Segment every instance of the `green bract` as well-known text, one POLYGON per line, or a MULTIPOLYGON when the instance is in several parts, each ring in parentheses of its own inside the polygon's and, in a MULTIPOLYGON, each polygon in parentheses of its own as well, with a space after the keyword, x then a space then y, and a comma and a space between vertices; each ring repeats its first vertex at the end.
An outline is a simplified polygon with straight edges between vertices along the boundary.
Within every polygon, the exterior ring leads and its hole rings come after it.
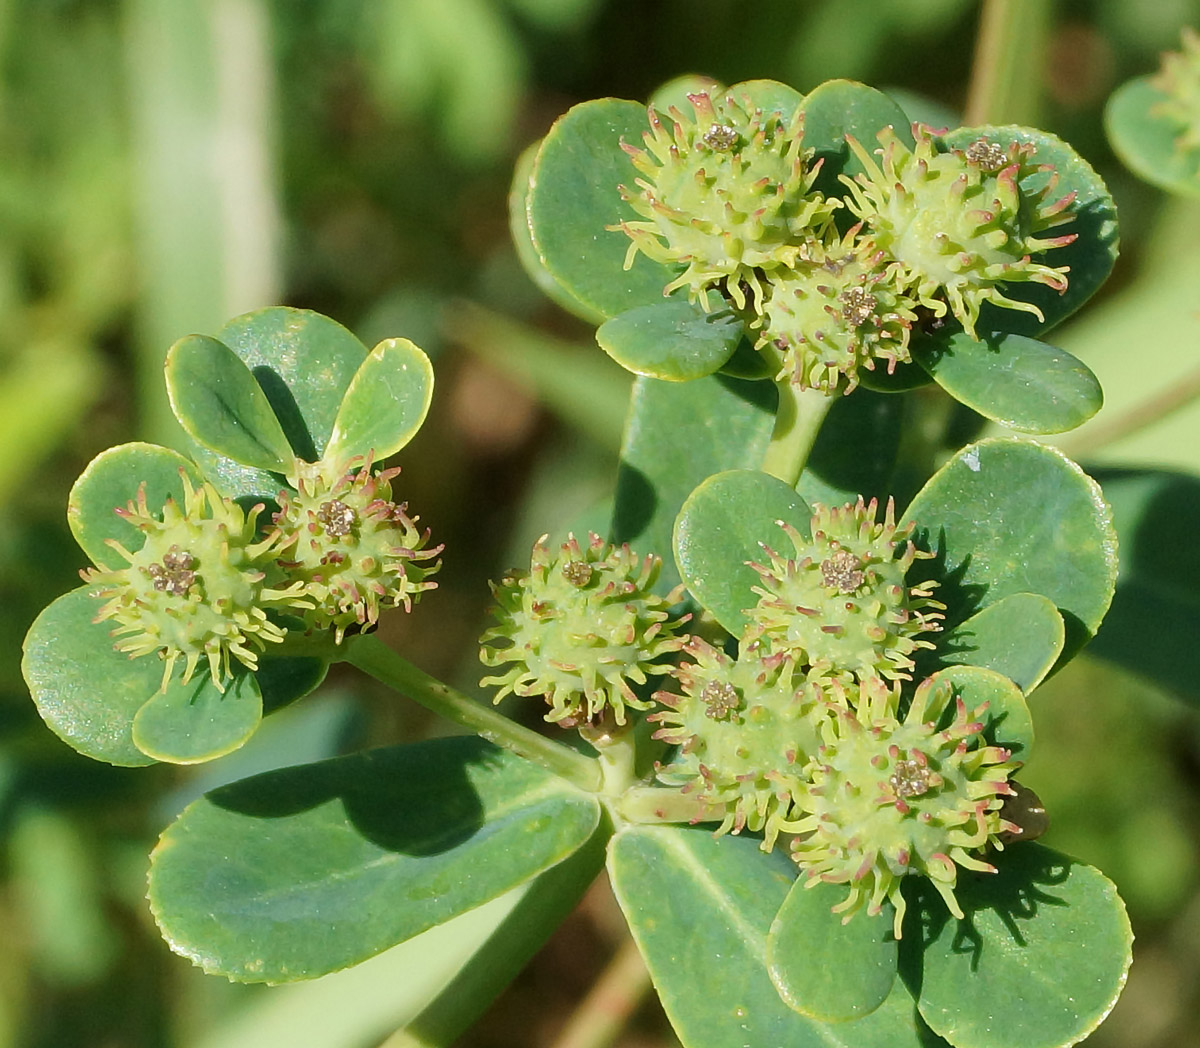
POLYGON ((534 547, 529 571, 510 574, 492 587, 496 603, 494 614, 499 622, 482 635, 480 658, 489 667, 508 667, 502 674, 483 678, 481 686, 497 686, 496 702, 508 694, 543 697, 551 708, 545 719, 568 727, 594 721, 608 710, 618 726, 626 722, 626 708, 645 709, 652 704, 635 693, 630 684, 645 684, 648 674, 662 675, 670 670, 669 656, 683 645, 668 614, 672 601, 653 592, 662 561, 654 555, 641 559, 626 546, 614 547, 593 533, 583 546, 572 536, 554 553, 545 543, 545 535, 534 547))
POLYGON ((1067 267, 1036 263, 1031 257, 1074 242, 1075 233, 1043 238, 1037 235, 1069 221, 1073 195, 1053 196, 1058 179, 1052 175, 1036 193, 1024 189, 1020 182, 1035 170, 1032 148, 1013 143, 1006 147, 982 137, 963 149, 943 150, 929 128, 916 127, 916 147, 910 148, 889 129, 879 132, 883 165, 876 164, 858 142, 850 143, 867 173, 845 181, 851 193, 846 205, 866 224, 878 246, 898 262, 898 282, 937 317, 949 310, 973 338, 983 302, 1044 316, 1037 306, 1005 295, 1008 284, 1038 282, 1060 292, 1067 290, 1067 267))

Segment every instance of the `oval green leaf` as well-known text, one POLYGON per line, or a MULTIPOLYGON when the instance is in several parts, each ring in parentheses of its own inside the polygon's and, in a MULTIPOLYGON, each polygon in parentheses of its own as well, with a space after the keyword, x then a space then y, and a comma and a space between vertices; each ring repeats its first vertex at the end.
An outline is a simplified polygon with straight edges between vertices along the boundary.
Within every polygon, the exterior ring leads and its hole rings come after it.
POLYGON ((154 761, 135 746, 132 737, 133 720, 139 708, 161 685, 162 665, 158 659, 145 658, 131 659, 114 649, 108 625, 93 622, 103 602, 92 596, 90 587, 81 587, 55 599, 33 622, 23 644, 22 673, 41 716, 56 735, 83 755, 118 766, 143 766, 154 761))
POLYGON ((418 431, 426 418, 432 397, 434 379, 432 366, 426 354, 408 339, 394 338, 379 343, 364 360, 344 393, 325 453, 336 462, 356 456, 371 457, 373 462, 385 459, 405 446, 418 431))
POLYGON ((1105 127, 1112 147, 1122 162, 1141 178, 1166 190, 1193 195, 1200 195, 1200 150, 1179 148, 1180 126, 1161 113, 1161 107, 1168 97, 1153 83, 1154 77, 1144 76, 1126 82, 1109 98, 1104 115, 1105 127))
POLYGON ((935 657, 940 665, 958 664, 982 667, 996 671, 1012 681, 1027 695, 1044 679, 1061 655, 1065 641, 1065 630, 1062 617, 1052 601, 1040 594, 1014 593, 999 600, 967 619, 938 639, 935 657))
POLYGON ((925 340, 913 346, 913 358, 955 399, 991 420, 1018 431, 1037 434, 1061 433, 1075 428, 1096 414, 1104 402, 1100 384, 1089 368, 1068 352, 1026 336, 1011 334, 993 334, 976 341, 961 330, 946 338, 925 340))
POLYGON ((123 567, 127 563, 109 544, 109 539, 118 542, 132 553, 142 547, 145 538, 136 527, 113 511, 136 499, 140 483, 145 485, 147 507, 155 514, 171 499, 182 505, 185 493, 180 470, 184 472, 196 488, 202 481, 193 462, 174 451, 154 444, 134 442, 109 448, 92 460, 72 487, 68 500, 67 519, 73 536, 94 564, 123 567))
POLYGON ((728 310, 708 315, 700 305, 677 296, 646 306, 641 306, 612 318, 598 328, 596 338, 601 348, 620 365, 635 374, 675 382, 688 381, 704 377, 722 368, 736 350, 744 335, 744 324, 728 310))
POLYGON ((323 682, 328 670, 329 663, 320 658, 307 656, 297 657, 285 656, 281 657, 261 656, 255 676, 262 698, 264 715, 271 713, 312 692, 323 682))
POLYGON ((773 112, 778 113, 785 124, 789 122, 795 113, 803 104, 805 100, 801 92, 786 84, 771 79, 756 79, 735 83, 720 94, 724 96, 731 96, 740 102, 749 102, 748 108, 761 109, 765 114, 773 112))
POLYGON ((850 1022, 825 1025, 795 1012, 783 1002, 767 974, 766 950, 768 930, 795 880, 795 867, 779 852, 763 854, 756 839, 726 836, 716 840, 708 830, 670 826, 634 826, 620 831, 609 844, 609 871, 613 889, 649 969, 666 1012, 684 1048, 744 1048, 748 1045, 796 1048, 934 1048, 939 1042, 916 1015, 912 996, 898 979, 888 1000, 869 1016, 850 1022))
POLYGON ((491 899, 561 861, 586 842, 599 822, 597 801, 541 769, 476 738, 459 737, 379 750, 257 776, 214 791, 188 807, 164 834, 152 857, 149 899, 156 918, 171 947, 206 970, 240 981, 280 982, 313 977, 354 964, 491 899))
POLYGON ((897 943, 892 935, 893 907, 886 901, 880 916, 861 915, 845 923, 830 909, 845 898, 845 886, 797 879, 772 924, 766 944, 766 958, 771 979, 785 1002, 793 1009, 810 1018, 826 1022, 843 1022, 870 1014, 888 998, 897 974, 897 943))
MULTIPOLYGON (((1015 126, 957 128, 943 138, 949 148, 965 148, 980 138, 1007 147, 1013 141, 1034 146, 1033 163, 1051 165, 1059 177, 1051 196, 1054 200, 1075 192, 1075 199, 1067 210, 1072 220, 1053 229, 1053 235, 1078 234, 1074 243, 1039 254, 1038 260, 1052 266, 1069 266, 1067 291, 1061 293, 1038 283, 1014 283, 1004 285, 1005 296, 1035 305, 1042 311, 1044 323, 1031 314, 984 304, 978 330, 1010 332, 1035 336, 1053 327, 1078 309, 1109 276, 1118 253, 1118 229, 1115 205, 1101 177, 1071 146, 1048 132, 1015 126)), ((1052 177, 1046 172, 1034 172, 1021 181, 1022 191, 1037 191, 1052 177)))
POLYGON ((763 562, 765 546, 786 552, 791 542, 779 526, 780 521, 790 524, 808 538, 812 510, 789 485, 770 475, 753 469, 722 472, 701 483, 683 504, 674 531, 674 551, 679 572, 694 597, 734 636, 740 636, 747 622, 745 611, 755 605, 758 598, 752 589, 762 581, 749 562, 763 562))
MULTIPOLYGON (((314 462, 325 450, 344 394, 366 355, 366 347, 345 328, 319 313, 287 307, 272 307, 236 317, 214 336, 244 361, 263 390, 291 446, 299 457, 314 462)), ((275 498, 280 482, 269 472, 241 465, 198 444, 194 456, 207 478, 227 496, 263 499, 275 498)))
POLYGON ((928 887, 922 892, 920 909, 925 934, 914 937, 914 944, 924 942, 918 1007, 929 1025, 958 1048, 1059 1048, 1076 1043, 1090 1033, 1110 1012, 1124 984, 1131 957, 1132 934, 1126 912, 1113 884, 1098 871, 1035 843, 1012 845, 998 858, 996 875, 961 872, 955 892, 967 918, 960 922, 946 913, 944 902, 928 887))
POLYGON ((223 343, 204 335, 191 335, 177 341, 168 352, 165 367, 167 391, 173 412, 188 435, 203 446, 240 464, 262 470, 282 472, 287 469, 293 456, 291 448, 263 390, 245 363, 223 343))
POLYGON ((605 318, 584 307, 560 285, 553 275, 547 271, 532 241, 527 210, 527 200, 534 161, 541 144, 540 140, 523 150, 516 162, 508 199, 509 223, 510 234, 519 260, 528 275, 539 290, 562 308, 591 323, 597 323, 605 318))
POLYGON ((837 78, 821 84, 804 98, 804 146, 815 149, 815 158, 824 165, 813 188, 830 196, 842 197, 846 191, 838 176, 843 174, 850 177, 863 172, 863 168, 848 146, 845 136, 852 135, 870 154, 877 146, 877 134, 886 127, 892 127, 900 140, 910 147, 914 144, 909 119, 899 105, 884 93, 860 83, 837 78))
POLYGON ((648 127, 647 108, 635 102, 609 98, 585 102, 573 107, 552 126, 535 158, 526 201, 532 243, 546 270, 577 300, 586 317, 598 321, 661 300, 672 273, 638 252, 630 269, 623 268, 631 241, 623 233, 605 228, 626 219, 635 220, 639 217, 621 198, 618 185, 632 185, 637 173, 620 145, 622 140, 639 146, 648 127))
POLYGON ((976 666, 952 666, 933 674, 934 681, 947 681, 952 685, 955 695, 962 698, 968 709, 976 709, 986 702, 988 706, 984 734, 989 743, 1009 749, 1016 760, 1027 762, 1034 743, 1034 731, 1032 717, 1020 689, 1009 679, 996 671, 976 666))
POLYGON ((225 684, 224 691, 218 690, 206 668, 202 665, 189 682, 184 685, 178 674, 169 681, 166 688, 153 694, 137 712, 132 725, 133 742, 143 753, 157 760, 179 764, 201 763, 227 754, 243 745, 261 723, 263 709, 261 693, 253 674, 247 671, 236 672, 225 684))
POLYGON ((663 557, 664 564, 657 586, 665 594, 680 582, 672 551, 674 523, 686 498, 706 477, 724 470, 756 467, 762 458, 772 431, 777 395, 772 383, 741 380, 722 375, 714 375, 688 383, 669 383, 643 378, 635 379, 621 453, 612 526, 612 541, 628 543, 641 554, 654 553, 663 557))
POLYGON ((947 605, 946 626, 952 629, 978 611, 1014 593, 1040 593, 1051 600, 1065 619, 1066 637, 1063 658, 1069 658, 1094 634, 1112 599, 1117 568, 1116 537, 1107 506, 1096 483, 1060 451, 1028 441, 992 438, 963 448, 932 477, 905 511, 904 520, 916 523, 917 544, 938 554, 935 560, 917 562, 922 577, 938 580, 937 598, 947 605))

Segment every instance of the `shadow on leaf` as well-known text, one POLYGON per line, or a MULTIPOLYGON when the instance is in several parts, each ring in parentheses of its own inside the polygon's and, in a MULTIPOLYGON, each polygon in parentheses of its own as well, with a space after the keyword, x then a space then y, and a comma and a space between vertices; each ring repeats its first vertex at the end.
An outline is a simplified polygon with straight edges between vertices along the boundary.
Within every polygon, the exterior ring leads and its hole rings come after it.
POLYGON ((453 849, 476 834, 484 824, 484 807, 468 772, 472 766, 487 766, 500 760, 500 750, 477 738, 451 738, 377 750, 308 765, 269 772, 222 787, 207 795, 207 801, 221 809, 258 818, 284 818, 339 800, 347 816, 361 835, 383 849, 410 855, 433 855, 453 849))

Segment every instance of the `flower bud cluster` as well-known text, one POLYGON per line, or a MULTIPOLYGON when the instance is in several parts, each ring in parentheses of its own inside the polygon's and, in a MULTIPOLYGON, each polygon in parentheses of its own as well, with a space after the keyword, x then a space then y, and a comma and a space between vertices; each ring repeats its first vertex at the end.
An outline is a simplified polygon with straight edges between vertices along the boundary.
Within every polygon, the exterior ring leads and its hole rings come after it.
POLYGON ((1032 146, 980 139, 965 149, 951 149, 928 128, 915 124, 916 148, 905 147, 889 126, 879 135, 881 164, 847 136, 865 174, 841 178, 848 194, 843 201, 814 189, 821 164, 804 145, 804 111, 788 119, 756 106, 734 88, 723 96, 703 92, 688 96, 690 112, 673 106, 664 117, 651 106, 644 148, 622 142, 640 176, 619 193, 640 218, 610 226, 630 237, 627 268, 638 253, 680 270, 664 287, 665 295, 683 287, 709 311, 717 295, 745 321, 758 349, 777 367, 777 377, 800 388, 850 392, 859 383, 859 369, 891 371, 910 358, 910 334, 920 319, 953 316, 973 338, 983 302, 1040 315, 1036 306, 1004 294, 1008 284, 1038 282, 1064 292, 1068 267, 1046 265, 1033 258, 1072 241, 1074 236, 1043 237, 1038 234, 1068 220, 1073 194, 1054 200, 1055 174, 1032 160, 1032 146), (846 209, 858 221, 844 234, 833 221, 837 210, 846 209))
POLYGON ((115 512, 145 536, 135 553, 114 539, 107 542, 126 563, 117 569, 100 564, 81 573, 104 603, 95 621, 114 621, 115 648, 133 657, 156 654, 164 660, 163 689, 181 663, 186 684, 203 660, 216 687, 223 691, 237 664, 257 671, 259 653, 286 639, 288 620, 301 619, 308 632, 331 630, 339 645, 350 628, 365 630, 375 626, 381 607, 403 606, 408 611, 420 593, 437 585, 427 579, 440 565, 427 563, 442 547, 426 548, 429 532, 418 532, 404 505, 392 503, 390 481, 399 470, 373 471, 360 459, 338 465, 297 461, 289 479, 295 488, 278 493, 279 511, 264 525, 262 503, 247 512, 207 481, 196 488, 182 469, 183 503, 169 498, 161 508, 148 506, 144 484, 133 502, 115 512))
POLYGON ((701 811, 723 813, 717 833, 763 832, 763 850, 772 850, 781 834, 791 838, 791 852, 804 878, 848 885, 848 895, 836 909, 848 919, 861 908, 878 915, 885 899, 895 907, 895 933, 899 938, 904 909, 900 886, 905 875, 920 874, 932 881, 954 915, 962 916, 953 892, 958 868, 992 869, 980 852, 1003 846, 1003 834, 1021 831, 1001 815, 1015 761, 986 738, 986 703, 970 710, 949 684, 929 679, 907 692, 916 649, 933 647, 924 636, 939 630, 942 606, 932 599, 933 582, 911 584, 907 579, 930 554, 914 547, 911 526, 896 526, 890 503, 877 522, 878 505, 861 500, 836 508, 815 507, 808 535, 782 524, 789 551, 786 556, 765 548, 767 564, 754 565, 762 581, 734 657, 694 638, 683 648, 688 660, 673 671, 679 691, 657 693, 656 738, 679 747, 672 760, 658 769, 659 780, 694 796, 701 811))
POLYGON ((671 620, 669 607, 679 599, 680 591, 662 598, 652 590, 661 570, 661 559, 650 555, 641 560, 626 544, 616 548, 592 533, 583 545, 573 535, 555 551, 548 547, 545 535, 534 546, 529 571, 514 571, 492 586, 497 623, 482 635, 481 662, 492 668, 506 668, 503 673, 483 678, 480 685, 497 687, 494 702, 510 695, 543 697, 550 707, 545 720, 570 728, 609 714, 619 726, 626 723, 626 708, 646 709, 653 703, 638 696, 631 685, 645 685, 648 676, 669 673, 669 658, 684 645, 675 631, 687 618, 671 620))

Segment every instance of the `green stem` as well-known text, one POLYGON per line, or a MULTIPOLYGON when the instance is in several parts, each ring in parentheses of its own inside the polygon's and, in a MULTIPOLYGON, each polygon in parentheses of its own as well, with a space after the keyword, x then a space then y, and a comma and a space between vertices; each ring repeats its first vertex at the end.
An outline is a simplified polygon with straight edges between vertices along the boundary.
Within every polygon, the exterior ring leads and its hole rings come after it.
POLYGON ((1051 20, 1051 0, 985 0, 981 14, 971 79, 963 120, 965 126, 1010 123, 1036 125, 1045 66, 1046 46, 1051 20))
POLYGON ((424 707, 537 764, 584 790, 595 792, 602 786, 602 773, 599 763, 518 724, 489 707, 481 705, 424 672, 385 645, 373 634, 366 634, 346 644, 345 660, 424 707))
POLYGON ((832 403, 832 397, 817 389, 799 390, 785 379, 777 383, 779 402, 773 432, 762 462, 762 470, 782 480, 790 486, 795 487, 803 470, 822 423, 832 403))
POLYGON ((724 815, 724 806, 720 804, 710 804, 677 789, 649 786, 635 786, 626 790, 620 797, 616 807, 617 813, 624 821, 637 824, 691 823, 719 821, 724 815))

